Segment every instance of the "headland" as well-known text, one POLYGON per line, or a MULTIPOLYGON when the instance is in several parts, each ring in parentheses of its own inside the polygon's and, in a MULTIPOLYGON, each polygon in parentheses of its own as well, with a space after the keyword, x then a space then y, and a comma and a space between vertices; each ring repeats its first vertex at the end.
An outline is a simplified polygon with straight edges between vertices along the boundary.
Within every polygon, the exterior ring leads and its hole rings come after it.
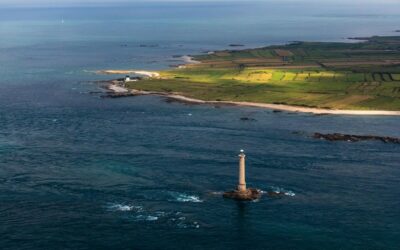
MULTIPOLYGON (((236 105, 257 107, 295 112, 304 112, 318 114, 357 115, 400 115, 400 36, 386 37, 354 38, 359 41, 352 43, 296 42, 285 45, 278 45, 252 49, 218 51, 183 59, 187 64, 180 67, 158 72, 146 72, 142 80, 131 82, 125 82, 120 84, 131 94, 141 95, 146 94, 166 96, 181 101, 195 103, 236 105)), ((127 70, 104 70, 97 73, 110 74, 119 74, 140 73, 145 71, 127 70)))

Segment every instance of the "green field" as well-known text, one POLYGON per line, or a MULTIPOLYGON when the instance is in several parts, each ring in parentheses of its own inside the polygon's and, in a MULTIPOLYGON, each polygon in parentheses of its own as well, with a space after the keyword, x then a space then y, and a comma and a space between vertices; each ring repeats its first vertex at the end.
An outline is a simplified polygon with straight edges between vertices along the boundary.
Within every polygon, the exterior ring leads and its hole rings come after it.
POLYGON ((212 101, 245 101, 265 103, 273 103, 335 109, 383 110, 400 110, 400 37, 372 37, 363 42, 351 43, 320 43, 298 42, 286 45, 252 49, 219 51, 212 54, 194 56, 194 59, 203 62, 199 64, 192 64, 182 68, 163 71, 159 79, 148 79, 128 84, 128 87, 141 90, 177 93, 190 97, 212 101))

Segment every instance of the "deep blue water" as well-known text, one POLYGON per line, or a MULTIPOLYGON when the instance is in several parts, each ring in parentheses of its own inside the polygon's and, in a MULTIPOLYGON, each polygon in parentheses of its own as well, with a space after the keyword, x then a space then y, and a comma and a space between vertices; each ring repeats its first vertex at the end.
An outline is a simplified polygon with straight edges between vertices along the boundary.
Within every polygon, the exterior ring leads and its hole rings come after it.
POLYGON ((336 132, 400 137, 399 117, 314 116, 307 114, 277 113, 263 109, 225 106, 221 107, 167 103, 163 98, 150 96, 118 99, 101 99, 98 86, 88 81, 108 77, 93 75, 92 70, 111 68, 163 69, 180 62, 171 56, 197 53, 224 48, 231 43, 243 43, 250 47, 299 40, 338 41, 350 36, 389 35, 399 28, 399 4, 373 6, 290 3, 275 3, 267 1, 259 3, 146 3, 109 7, 0 9, 0 249, 386 249, 398 249, 400 245, 400 146, 376 141, 354 143, 316 140, 311 138, 313 132, 336 132), (237 153, 242 147, 247 152, 248 184, 265 190, 282 190, 288 194, 279 200, 264 196, 259 202, 239 203, 221 198, 221 192, 234 188, 236 183, 237 153), (241 121, 242 117, 253 117, 256 121, 241 121))

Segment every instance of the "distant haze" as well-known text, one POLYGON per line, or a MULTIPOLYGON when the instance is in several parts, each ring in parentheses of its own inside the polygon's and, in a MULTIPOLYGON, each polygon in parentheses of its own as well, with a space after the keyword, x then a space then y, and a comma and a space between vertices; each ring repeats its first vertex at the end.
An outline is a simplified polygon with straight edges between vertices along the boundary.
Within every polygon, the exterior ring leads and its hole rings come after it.
MULTIPOLYGON (((68 0, 56 0, 58 1, 50 0, 0 0, 0 6, 27 6, 31 7, 50 6, 64 6, 87 5, 101 5, 108 4, 106 5, 119 4, 126 4, 136 2, 196 2, 227 2, 232 0, 134 0, 130 1, 126 0, 68 0)), ((400 0, 350 0, 352 1, 344 0, 323 0, 324 3, 341 4, 364 4, 385 4, 398 3, 400 0)), ((321 0, 254 0, 261 2, 274 2, 313 3, 321 3, 321 0)), ((240 0, 236 0, 236 2, 245 2, 240 0)))

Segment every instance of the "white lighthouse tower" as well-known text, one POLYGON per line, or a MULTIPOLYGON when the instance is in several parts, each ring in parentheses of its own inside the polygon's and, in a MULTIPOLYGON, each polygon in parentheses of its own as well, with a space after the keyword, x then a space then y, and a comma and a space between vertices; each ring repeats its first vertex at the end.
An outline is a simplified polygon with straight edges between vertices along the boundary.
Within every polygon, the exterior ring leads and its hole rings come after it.
POLYGON ((245 156, 243 148, 241 151, 240 149, 239 160, 239 178, 237 190, 240 192, 246 192, 247 188, 246 189, 245 172, 245 156))
POLYGON ((246 201, 255 200, 260 198, 261 196, 261 191, 257 189, 253 188, 247 188, 246 181, 245 176, 246 178, 245 169, 245 159, 246 155, 244 154, 244 150, 240 150, 239 157, 239 169, 238 173, 239 175, 237 189, 232 191, 225 192, 223 195, 224 198, 229 198, 237 200, 246 201))

